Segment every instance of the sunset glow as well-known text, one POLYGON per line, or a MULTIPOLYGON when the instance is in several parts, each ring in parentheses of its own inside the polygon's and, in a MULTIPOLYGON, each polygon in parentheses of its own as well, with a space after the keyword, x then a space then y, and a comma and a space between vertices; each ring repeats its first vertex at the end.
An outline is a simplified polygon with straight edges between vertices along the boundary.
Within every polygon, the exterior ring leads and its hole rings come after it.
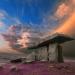
POLYGON ((14 1, 8 0, 1 0, 0 5, 0 36, 2 36, 2 38, 0 38, 0 48, 4 50, 4 47, 7 47, 8 44, 8 49, 14 50, 18 51, 23 49, 24 48, 28 48, 26 47, 32 46, 41 38, 43 38, 57 32, 59 33, 63 33, 67 35, 71 35, 69 36, 75 35, 75 0, 59 0, 61 1, 57 0, 53 1, 53 0, 25 0, 19 1, 21 0, 12 0, 14 1))
POLYGON ((72 14, 65 22, 61 24, 59 28, 56 28, 58 29, 54 32, 56 32, 62 33, 70 35, 75 34, 74 29, 75 31, 75 12, 73 13, 72 14))
POLYGON ((26 32, 24 32, 21 37, 22 38, 17 40, 17 41, 19 45, 22 45, 22 48, 25 48, 29 46, 26 44, 30 42, 30 39, 28 38, 30 35, 30 33, 26 32))

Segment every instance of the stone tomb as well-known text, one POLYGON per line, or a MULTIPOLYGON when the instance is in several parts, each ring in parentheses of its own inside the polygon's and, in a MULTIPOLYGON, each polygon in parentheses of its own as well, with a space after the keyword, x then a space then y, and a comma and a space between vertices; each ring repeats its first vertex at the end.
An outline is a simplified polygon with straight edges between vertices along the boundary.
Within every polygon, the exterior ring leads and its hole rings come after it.
POLYGON ((30 49, 34 49, 32 53, 30 55, 29 53, 29 58, 27 58, 31 60, 29 61, 44 61, 57 62, 64 62, 63 57, 62 50, 62 48, 61 44, 65 42, 67 42, 73 40, 75 40, 70 37, 63 34, 59 34, 57 33, 55 34, 54 34, 46 38, 42 41, 40 41, 40 43, 36 46, 35 46, 30 49))

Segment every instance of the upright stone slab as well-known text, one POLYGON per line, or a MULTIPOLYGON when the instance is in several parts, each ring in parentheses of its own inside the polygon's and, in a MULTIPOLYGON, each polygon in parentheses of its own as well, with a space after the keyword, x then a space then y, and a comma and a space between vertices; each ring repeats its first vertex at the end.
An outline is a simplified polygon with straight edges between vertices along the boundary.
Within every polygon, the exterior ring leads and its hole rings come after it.
POLYGON ((32 52, 31 53, 27 55, 26 60, 26 62, 30 62, 35 61, 35 52, 34 51, 32 52))
POLYGON ((45 45, 44 47, 40 47, 38 51, 38 60, 41 61, 47 61, 47 47, 45 45))
POLYGON ((56 43, 52 43, 54 44, 49 44, 49 53, 48 51, 49 55, 49 61, 53 62, 57 62, 58 60, 57 61, 58 53, 58 47, 57 49, 58 44, 56 43))
POLYGON ((51 43, 53 44, 49 44, 49 53, 48 51, 49 55, 49 61, 52 62, 63 62, 63 61, 62 48, 58 43, 51 43))
POLYGON ((63 57, 62 46, 58 44, 57 48, 58 54, 57 58, 58 60, 56 61, 60 62, 64 62, 63 57))

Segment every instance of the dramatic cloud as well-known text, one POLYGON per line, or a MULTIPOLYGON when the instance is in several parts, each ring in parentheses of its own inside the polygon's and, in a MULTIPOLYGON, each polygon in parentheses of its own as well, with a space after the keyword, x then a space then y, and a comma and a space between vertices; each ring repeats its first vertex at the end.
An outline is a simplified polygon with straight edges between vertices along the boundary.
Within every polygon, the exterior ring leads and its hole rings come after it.
MULTIPOLYGON (((40 35, 38 35, 38 32, 36 32, 37 31, 31 28, 29 25, 22 25, 21 21, 19 19, 17 19, 17 17, 12 17, 8 15, 8 13, 6 11, 3 10, 0 10, 1 14, 0 14, 1 17, 3 17, 3 19, 1 19, 2 21, 0 23, 1 28, 2 26, 6 26, 5 22, 3 22, 3 21, 8 20, 13 24, 6 28, 6 33, 1 33, 5 40, 6 41, 7 41, 10 48, 14 50, 22 50, 22 48, 26 48, 30 46, 33 46, 33 43, 35 45, 36 39, 39 39, 39 37, 40 35), (29 26, 28 28, 27 26, 29 26), (35 35, 35 34, 37 34, 35 35), (33 31, 34 30, 34 31, 33 31), (35 32, 36 32, 36 33, 35 32), (38 36, 38 37, 37 36, 38 36)), ((40 32, 39 32, 40 33, 40 32)))
MULTIPOLYGON (((69 0, 69 2, 67 2, 67 5, 68 6, 64 7, 64 9, 62 11, 67 8, 66 7, 68 7, 68 10, 66 12, 67 15, 69 13, 68 17, 65 19, 65 21, 60 24, 59 27, 57 27, 56 31, 53 32, 57 32, 67 34, 71 36, 74 35, 75 35, 74 30, 75 32, 75 0, 69 0), (71 11, 68 11, 69 9, 71 11)), ((62 5, 61 3, 60 7, 62 5)), ((60 12, 59 15, 61 14, 60 12)), ((63 14, 62 17, 64 16, 63 14)), ((65 13, 64 12, 64 14, 65 14, 65 13)))
MULTIPOLYGON (((47 13, 46 13, 42 11, 40 16, 43 20, 42 21, 39 25, 32 22, 32 17, 30 18, 30 22, 28 19, 29 24, 27 25, 22 25, 22 23, 19 19, 20 15, 21 16, 25 19, 23 16, 24 16, 24 8, 21 9, 23 11, 20 13, 19 14, 18 10, 16 11, 18 12, 17 15, 18 16, 13 17, 9 16, 8 13, 2 10, 0 10, 0 17, 4 17, 2 18, 7 19, 12 23, 6 28, 7 32, 2 34, 4 38, 8 43, 10 47, 14 50, 23 50, 21 49, 26 48, 32 46, 34 46, 38 41, 39 43, 39 40, 46 37, 47 36, 51 36, 49 35, 56 32, 60 33, 64 33, 70 35, 74 35, 75 25, 74 26, 75 22, 75 0, 65 0, 65 2, 63 1, 59 3, 59 6, 57 3, 57 8, 56 6, 54 10, 56 10, 53 13, 49 11, 49 8, 47 13), (28 26, 30 27, 25 27, 28 26)), ((32 10, 36 11, 34 9, 35 5, 34 8, 30 2, 28 6, 29 6, 30 9, 32 6, 33 10, 31 8, 29 11, 32 13, 29 13, 29 17, 31 16, 30 14, 34 15, 32 14, 35 14, 30 11, 34 11, 32 10)), ((4 25, 3 24, 3 23, 1 20, 0 26, 4 25)), ((33 1, 31 0, 27 0, 31 2, 33 1)), ((20 8, 16 8, 18 9, 19 9, 20 8)), ((29 19, 28 16, 27 18, 29 19)), ((22 6, 24 7, 24 5, 22 6)), ((41 8, 40 10, 42 10, 41 8)), ((4 24, 6 24, 5 22, 4 24)))
POLYGON ((55 31, 57 32, 67 34, 71 36, 71 35, 75 35, 75 31, 74 33, 75 29, 75 12, 73 13, 72 14, 62 25, 61 23, 61 26, 55 31))
POLYGON ((8 29, 6 33, 4 34, 2 34, 2 35, 7 42, 8 42, 10 47, 14 50, 23 51, 23 49, 28 48, 26 47, 30 47, 36 45, 37 39, 39 41, 40 40, 40 36, 38 32, 32 31, 29 27, 29 29, 22 25, 11 25, 8 29))
POLYGON ((6 33, 4 34, 2 34, 5 40, 9 42, 9 46, 15 49, 17 49, 16 46, 18 47, 19 46, 15 43, 17 43, 17 39, 20 38, 20 34, 21 30, 19 26, 11 25, 8 29, 6 33))
POLYGON ((55 9, 55 12, 51 15, 49 14, 48 15, 44 17, 44 20, 43 20, 43 26, 45 27, 43 28, 45 30, 45 33, 43 33, 45 35, 44 37, 49 36, 52 34, 58 32, 58 33, 63 33, 63 34, 69 35, 69 36, 74 36, 75 37, 75 0, 66 0, 59 3, 59 5, 57 6, 57 8, 55 9), (45 34, 46 33, 46 34, 45 34))
POLYGON ((70 12, 69 6, 64 3, 61 3, 63 4, 59 5, 56 11, 55 16, 58 20, 59 19, 68 14, 69 10, 70 12))
POLYGON ((9 42, 5 40, 3 36, 1 34, 0 37, 0 52, 4 53, 2 52, 7 53, 19 53, 19 52, 15 50, 15 51, 9 46, 9 42))
POLYGON ((21 44, 23 48, 24 48, 28 47, 28 43, 30 43, 30 39, 29 38, 27 38, 31 36, 29 32, 24 32, 23 34, 22 32, 21 38, 17 40, 17 41, 20 46, 21 44))

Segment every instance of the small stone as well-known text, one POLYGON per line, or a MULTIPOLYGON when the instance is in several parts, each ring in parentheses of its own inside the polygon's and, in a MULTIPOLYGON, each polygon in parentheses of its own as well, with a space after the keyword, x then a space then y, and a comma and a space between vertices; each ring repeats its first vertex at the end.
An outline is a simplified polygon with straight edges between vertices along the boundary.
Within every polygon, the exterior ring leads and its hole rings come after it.
POLYGON ((63 69, 63 66, 57 66, 56 68, 60 70, 63 69))
POLYGON ((11 66, 10 69, 12 71, 17 71, 17 67, 15 66, 11 66))
POLYGON ((3 68, 3 66, 0 66, 0 70, 4 69, 3 68))
POLYGON ((65 69, 69 69, 69 66, 64 66, 65 69))
POLYGON ((48 67, 54 68, 56 66, 51 65, 48 67))
POLYGON ((73 72, 70 70, 65 70, 68 72, 73 72))

